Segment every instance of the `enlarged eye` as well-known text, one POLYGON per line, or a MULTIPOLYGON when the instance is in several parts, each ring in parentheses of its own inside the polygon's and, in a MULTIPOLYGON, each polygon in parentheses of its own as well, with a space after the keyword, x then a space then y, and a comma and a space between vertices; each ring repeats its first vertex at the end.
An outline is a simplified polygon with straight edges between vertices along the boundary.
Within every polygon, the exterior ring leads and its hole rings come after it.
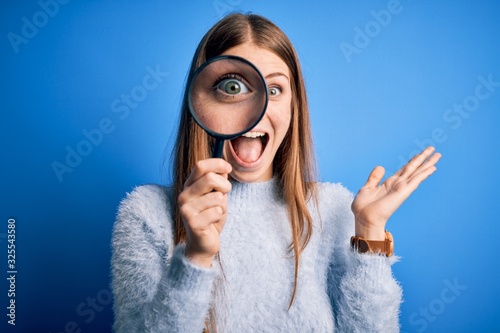
POLYGON ((271 97, 280 95, 282 92, 281 88, 276 86, 272 86, 274 87, 269 87, 269 96, 271 97))
POLYGON ((219 84, 217 84, 216 88, 230 95, 236 95, 242 93, 248 93, 249 91, 248 87, 240 80, 233 78, 223 79, 219 84))

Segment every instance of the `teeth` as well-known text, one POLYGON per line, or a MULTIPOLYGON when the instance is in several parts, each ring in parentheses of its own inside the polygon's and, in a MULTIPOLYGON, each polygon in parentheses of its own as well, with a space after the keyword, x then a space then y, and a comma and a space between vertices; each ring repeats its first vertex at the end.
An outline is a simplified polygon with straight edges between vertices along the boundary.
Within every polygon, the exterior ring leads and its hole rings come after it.
POLYGON ((242 135, 242 136, 250 138, 255 138, 264 136, 266 134, 263 132, 248 132, 242 135))

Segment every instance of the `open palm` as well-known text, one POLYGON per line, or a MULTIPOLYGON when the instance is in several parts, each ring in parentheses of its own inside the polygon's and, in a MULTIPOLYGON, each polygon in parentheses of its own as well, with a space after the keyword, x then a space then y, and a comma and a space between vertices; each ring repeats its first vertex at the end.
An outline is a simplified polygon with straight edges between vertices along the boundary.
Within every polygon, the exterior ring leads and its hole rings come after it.
POLYGON ((356 235, 370 239, 379 238, 383 238, 384 231, 387 220, 422 182, 436 170, 435 165, 442 155, 438 153, 433 154, 435 148, 429 147, 419 154, 414 156, 408 163, 392 176, 388 178, 381 184, 379 184, 383 177, 385 172, 384 168, 380 166, 375 167, 371 173, 366 183, 358 192, 353 202, 351 207, 355 217, 356 225, 356 235))

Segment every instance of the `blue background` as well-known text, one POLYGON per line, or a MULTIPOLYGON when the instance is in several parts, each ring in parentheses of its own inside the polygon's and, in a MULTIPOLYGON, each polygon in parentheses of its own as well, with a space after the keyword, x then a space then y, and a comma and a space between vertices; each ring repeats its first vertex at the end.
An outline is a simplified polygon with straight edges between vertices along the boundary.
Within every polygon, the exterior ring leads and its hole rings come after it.
POLYGON ((400 320, 404 332, 499 332, 498 238, 499 234, 498 197, 500 87, 478 88, 482 94, 490 93, 463 116, 448 111, 454 104, 473 103, 480 77, 500 83, 500 5, 494 1, 462 1, 400 0, 398 10, 382 25, 376 22, 373 14, 387 9, 389 1, 270 1, 229 0, 211 1, 73 1, 48 8, 52 15, 42 14, 44 1, 2 2, 0 6, 1 108, 0 246, 1 252, 0 317, 2 332, 109 332, 112 321, 112 307, 109 297, 110 236, 117 206, 125 193, 141 183, 168 183, 169 172, 161 172, 164 161, 168 165, 187 68, 199 39, 222 15, 231 10, 251 11, 269 17, 286 32, 298 50, 306 79, 321 180, 341 182, 355 193, 363 184, 371 169, 379 163, 392 173, 420 147, 432 142, 443 155, 436 172, 395 214, 388 225, 396 240, 396 253, 404 258, 393 269, 405 292, 400 320), (6 279, 7 219, 15 217, 17 237, 16 326, 6 325, 7 287, 6 279), (85 155, 58 178, 53 163, 66 164, 68 149, 81 150, 85 155), (149 68, 163 73, 154 89, 141 88, 149 68), (23 32, 29 36, 19 46, 11 42, 13 34, 21 36, 26 23, 37 23, 36 32, 25 27, 23 32), (98 128, 103 121, 106 132, 95 136, 92 145, 83 133, 98 128), (122 94, 133 94, 141 101, 128 107, 121 99, 122 94), (357 53, 346 56, 342 50, 343 42, 357 48, 357 53), (370 35, 363 40, 358 35, 360 30, 370 35), (460 289, 450 289, 449 284, 459 284, 460 289))

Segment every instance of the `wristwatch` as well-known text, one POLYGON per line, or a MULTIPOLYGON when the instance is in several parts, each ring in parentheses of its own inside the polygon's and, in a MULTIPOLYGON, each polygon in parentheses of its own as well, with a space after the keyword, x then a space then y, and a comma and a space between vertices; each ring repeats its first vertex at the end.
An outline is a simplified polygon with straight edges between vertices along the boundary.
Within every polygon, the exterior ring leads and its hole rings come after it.
POLYGON ((379 241, 367 240, 356 236, 352 236, 350 243, 353 250, 359 253, 367 253, 367 252, 384 254, 388 257, 392 256, 394 248, 394 243, 392 235, 389 231, 385 230, 385 241, 379 241))

